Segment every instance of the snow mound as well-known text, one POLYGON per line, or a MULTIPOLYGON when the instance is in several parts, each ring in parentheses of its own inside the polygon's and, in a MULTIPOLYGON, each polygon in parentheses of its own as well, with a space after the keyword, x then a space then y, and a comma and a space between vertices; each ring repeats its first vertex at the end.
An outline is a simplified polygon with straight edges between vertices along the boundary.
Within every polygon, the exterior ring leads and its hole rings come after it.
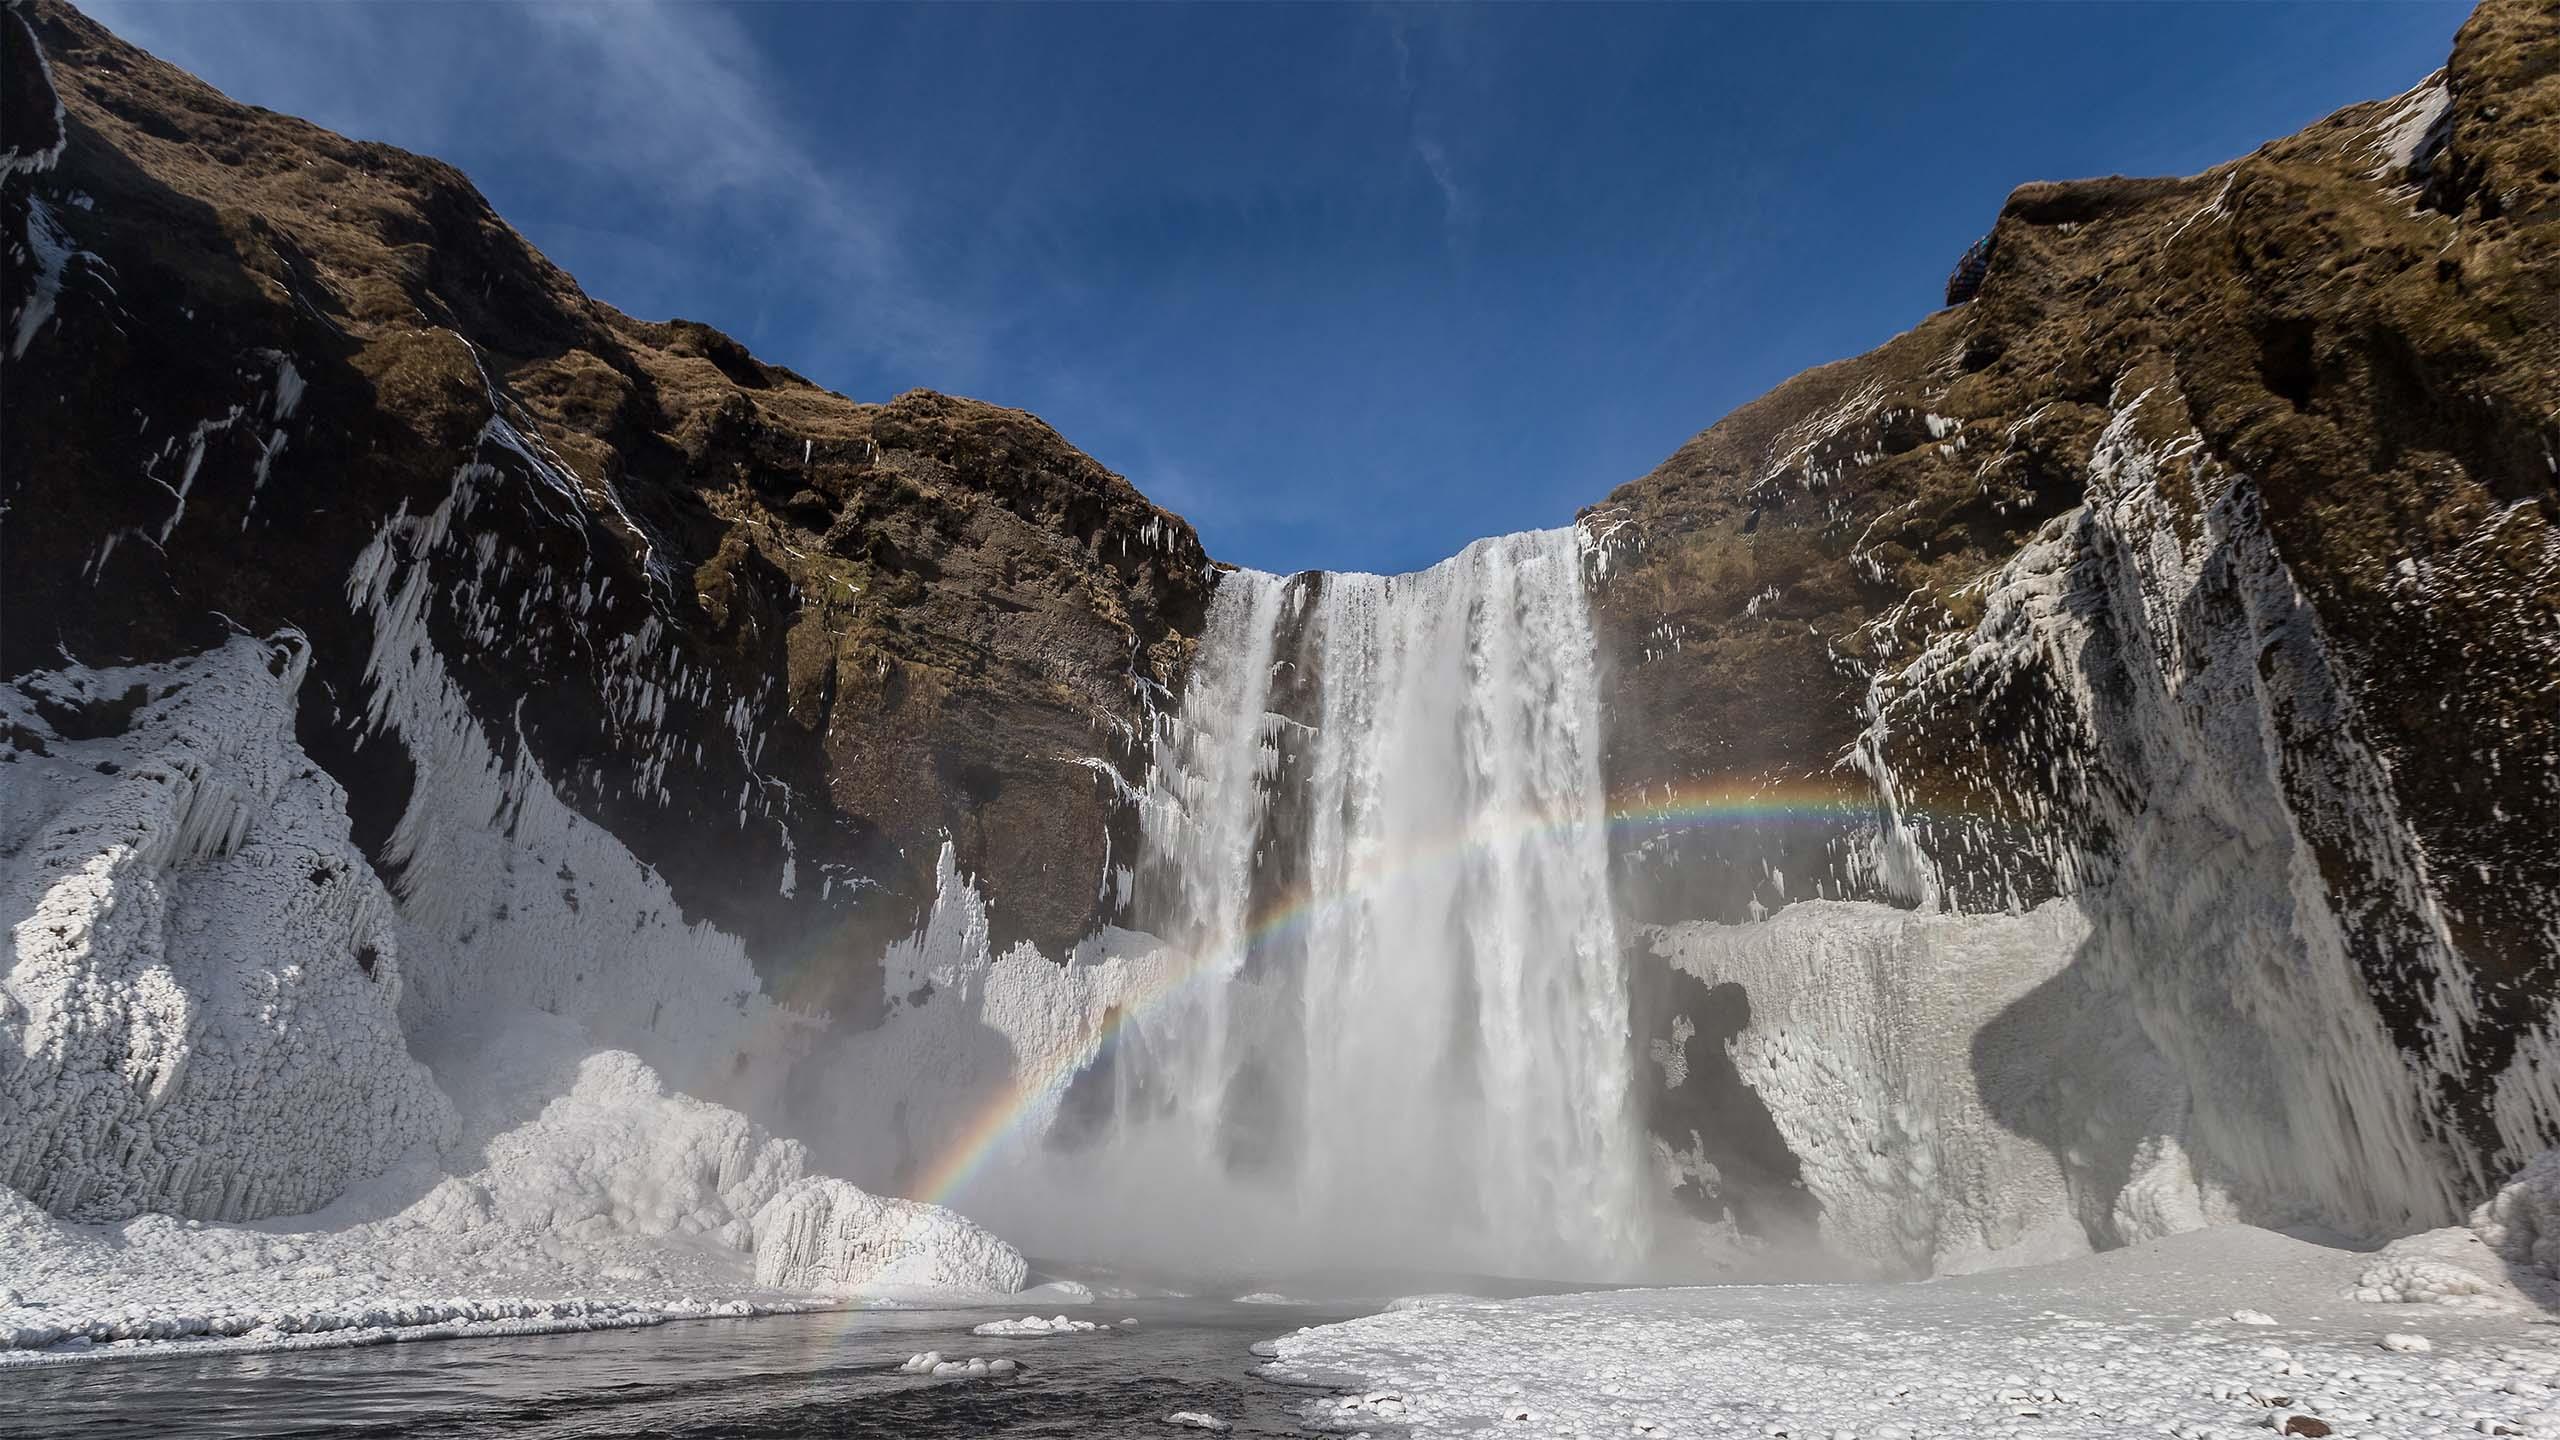
MULTIPOLYGON (((2406 1240, 2386 1247, 2358 1277, 2349 1297, 2367 1303, 2438 1305, 2451 1308, 2506 1310, 2518 1291, 2462 1265, 2427 1255, 2406 1240)), ((2447 1232, 2435 1232, 2411 1239, 2426 1243, 2447 1232)))
POLYGON ((945 1207, 875 1196, 839 1179, 811 1178, 792 1186, 764 1205, 753 1220, 757 1283, 777 1288, 844 1294, 874 1294, 908 1292, 1010 1294, 1021 1287, 1029 1266, 1019 1251, 982 1227, 945 1207))
POLYGON ((2551 1276, 2560 1276, 2560 1150, 2546 1150, 2532 1159, 2470 1217, 2471 1228, 2490 1249, 2509 1264, 2551 1276))
POLYGON ((309 660, 304 637, 289 630, 263 642, 245 637, 169 665, 36 672, 0 689, 0 960, 0 1181, 52 1212, 87 1221, 117 1221, 146 1210, 230 1221, 315 1210, 352 1181, 378 1176, 415 1145, 449 1135, 454 1114, 404 1044, 397 1011, 404 984, 392 899, 350 839, 343 791, 294 741, 295 697, 309 660))
POLYGON ((577 1242, 612 1236, 701 1238, 740 1252, 755 1245, 754 1216, 805 1173, 806 1153, 797 1141, 773 1137, 735 1110, 669 1091, 653 1069, 627 1050, 598 1050, 574 1022, 537 1012, 516 1012, 438 1034, 422 1044, 469 1120, 463 1149, 483 1162, 477 1171, 445 1180, 402 1216, 421 1229, 459 1235, 487 1226, 577 1242))
POLYGON ((1167 1416, 1164 1423, 1177 1427, 1198 1429, 1213 1432, 1226 1432, 1232 1429, 1231 1424, 1212 1414, 1196 1411, 1179 1411, 1167 1416))
MULTIPOLYGON (((1015 1298, 1038 1304, 1092 1304, 1096 1294, 1090 1287, 1073 1280, 1053 1280, 1018 1291, 1015 1298)), ((1114 1298, 1135 1298, 1125 1295, 1114 1298)))
POLYGON ((974 1327, 972 1333, 980 1336, 1003 1337, 1050 1336, 1111 1330, 1110 1324, 1071 1319, 1063 1314, 1045 1320, 1035 1315, 1027 1315, 1018 1320, 1006 1319, 983 1323, 974 1327))

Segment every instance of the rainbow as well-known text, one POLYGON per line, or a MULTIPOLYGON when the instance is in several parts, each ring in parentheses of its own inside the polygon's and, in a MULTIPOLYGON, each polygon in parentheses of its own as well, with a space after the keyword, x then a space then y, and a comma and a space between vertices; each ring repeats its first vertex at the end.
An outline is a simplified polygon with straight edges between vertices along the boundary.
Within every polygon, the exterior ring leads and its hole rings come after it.
MULTIPOLYGON (((948 1205, 1028 1117, 1051 1108, 1070 1082, 1108 1048, 1128 1025, 1208 977, 1222 976, 1261 948, 1302 931, 1324 914, 1432 868, 1461 862, 1468 854, 1588 822, 1537 816, 1478 822, 1452 835, 1373 864, 1338 889, 1299 895, 1270 908, 1229 948, 1185 957, 1112 1010, 1101 1025, 1045 1055, 1024 1058, 1013 1080, 973 1113, 908 1189, 914 1199, 948 1205)), ((1647 838, 1668 831, 1711 827, 1854 821, 1874 813, 1873 792, 1814 782, 1743 789, 1728 787, 1653 787, 1607 809, 1604 825, 1612 837, 1647 838)))

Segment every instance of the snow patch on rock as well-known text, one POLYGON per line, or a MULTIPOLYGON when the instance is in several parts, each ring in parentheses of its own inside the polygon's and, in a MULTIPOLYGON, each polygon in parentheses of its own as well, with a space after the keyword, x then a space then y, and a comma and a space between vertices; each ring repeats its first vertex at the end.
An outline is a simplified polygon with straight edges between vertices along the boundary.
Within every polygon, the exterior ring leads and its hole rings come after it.
POLYGON ((806 1045, 819 1019, 777 1005, 764 991, 739 939, 707 923, 687 923, 665 881, 611 834, 564 804, 519 737, 476 716, 447 670, 428 623, 431 606, 448 608, 489 637, 504 625, 483 594, 512 560, 511 548, 472 542, 467 521, 484 487, 505 483, 505 470, 477 462, 461 467, 445 500, 425 514, 395 513, 351 569, 348 597, 374 621, 366 721, 377 735, 407 747, 417 778, 387 848, 397 870, 400 936, 413 961, 401 1018, 414 1033, 487 1007, 540 1009, 572 1018, 606 1044, 638 1053, 681 1089, 742 1101, 739 1057, 752 1057, 746 1083, 758 1084, 806 1045), (466 552, 474 568, 459 584, 439 583, 427 560, 448 547, 466 552))

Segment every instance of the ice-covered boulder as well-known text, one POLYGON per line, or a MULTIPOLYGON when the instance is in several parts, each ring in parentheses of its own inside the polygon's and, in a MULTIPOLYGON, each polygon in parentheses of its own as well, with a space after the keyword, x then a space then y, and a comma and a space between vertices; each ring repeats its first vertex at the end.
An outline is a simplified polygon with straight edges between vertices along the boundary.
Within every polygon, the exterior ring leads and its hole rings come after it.
POLYGON ((982 1227, 943 1206, 875 1196, 839 1179, 811 1178, 785 1189, 758 1212, 753 1222, 757 1283, 774 1288, 836 1293, 870 1293, 914 1291, 1009 1294, 1021 1288, 1029 1267, 1019 1251, 982 1227))
POLYGON ((2490 1199, 2475 1210, 2469 1222, 2484 1244, 2510 1264, 2552 1276, 2560 1276, 2560 1150, 2548 1150, 2535 1157, 2490 1199))
POLYGON ((247 1219, 314 1210, 420 1144, 449 1135, 453 1111, 404 1043, 398 1012, 404 981, 392 899, 350 836, 344 793, 295 741, 296 697, 309 657, 303 637, 288 631, 261 642, 244 636, 181 662, 108 670, 69 666, 0 684, 0 899, 0 1182, 59 1215, 100 1222, 152 1211, 209 1219, 247 1219))

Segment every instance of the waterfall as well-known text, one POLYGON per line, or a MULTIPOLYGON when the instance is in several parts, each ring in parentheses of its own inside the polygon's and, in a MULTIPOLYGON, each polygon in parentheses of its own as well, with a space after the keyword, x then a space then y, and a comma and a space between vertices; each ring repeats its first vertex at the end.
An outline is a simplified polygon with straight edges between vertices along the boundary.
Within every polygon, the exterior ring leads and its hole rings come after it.
POLYGON ((1642 1251, 1641 1135, 1632 1110, 1628 998, 1610 900, 1594 650, 1573 530, 1496 537, 1416 575, 1230 573, 1221 580, 1177 719, 1165 726, 1146 802, 1147 853, 1139 877, 1142 920, 1183 953, 1192 981, 1134 1016, 1069 1098, 1060 1134, 1105 1169, 1247 1215, 1261 1251, 1311 1261, 1387 1262, 1588 1276, 1622 1272, 1642 1251))

